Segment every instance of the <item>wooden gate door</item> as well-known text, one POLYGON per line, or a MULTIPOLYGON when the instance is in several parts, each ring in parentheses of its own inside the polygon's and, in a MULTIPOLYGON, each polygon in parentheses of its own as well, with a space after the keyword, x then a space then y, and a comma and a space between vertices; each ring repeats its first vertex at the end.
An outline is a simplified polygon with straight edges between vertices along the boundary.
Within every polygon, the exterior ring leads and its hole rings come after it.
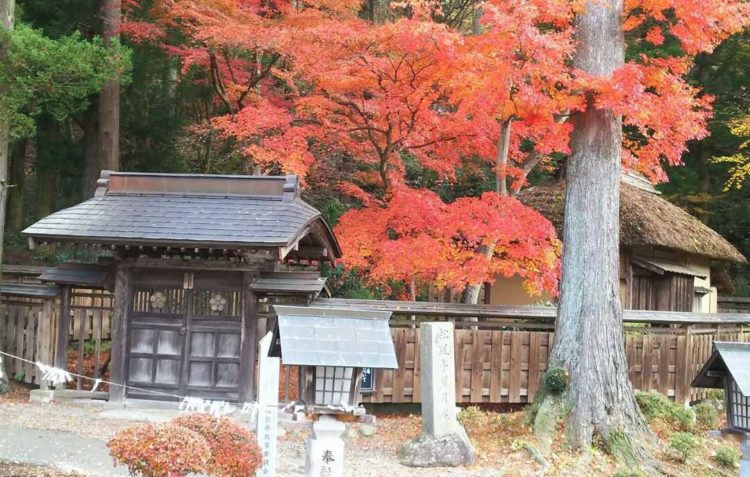
POLYGON ((240 352, 242 313, 242 274, 207 272, 169 272, 150 270, 134 272, 133 279, 134 286, 129 321, 128 362, 127 397, 146 399, 175 399, 180 396, 235 400, 239 398, 240 352))
POLYGON ((126 396, 130 398, 153 399, 175 399, 180 393, 182 385, 181 378, 184 359, 185 337, 187 331, 188 303, 183 272, 168 272, 152 270, 140 270, 133 273, 133 285, 132 304, 129 319, 127 386, 126 396))
POLYGON ((203 272, 190 274, 189 312, 186 362, 183 371, 184 392, 190 396, 216 399, 235 400, 239 398, 240 355, 242 315, 242 275, 238 273, 203 272))

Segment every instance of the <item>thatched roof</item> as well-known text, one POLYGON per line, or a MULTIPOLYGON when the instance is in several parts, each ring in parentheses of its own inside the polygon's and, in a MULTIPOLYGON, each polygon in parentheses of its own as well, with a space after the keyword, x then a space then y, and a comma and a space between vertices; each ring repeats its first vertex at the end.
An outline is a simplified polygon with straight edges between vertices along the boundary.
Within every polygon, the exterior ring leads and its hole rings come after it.
MULTIPOLYGON (((621 188, 621 209, 620 214, 621 236, 621 245, 630 247, 641 246, 654 246, 706 257, 717 260, 743 263, 747 260, 738 250, 719 234, 680 208, 658 195, 624 183, 621 188)), ((552 222, 560 235, 562 230, 563 216, 564 184, 538 186, 527 189, 520 194, 519 198, 523 203, 536 209, 552 222)))

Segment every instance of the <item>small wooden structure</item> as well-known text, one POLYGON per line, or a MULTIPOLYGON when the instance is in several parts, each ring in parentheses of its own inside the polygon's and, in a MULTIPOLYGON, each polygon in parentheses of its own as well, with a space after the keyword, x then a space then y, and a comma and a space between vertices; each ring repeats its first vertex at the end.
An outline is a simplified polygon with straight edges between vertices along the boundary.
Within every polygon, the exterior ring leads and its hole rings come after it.
POLYGON ((750 432, 750 343, 720 342, 714 342, 711 355, 693 381, 691 386, 705 388, 721 388, 725 390, 728 430, 746 433, 750 432))
MULTIPOLYGON (((696 218, 661 196, 647 180, 623 173, 620 195, 620 289, 623 309, 692 312, 716 312, 719 280, 718 273, 712 269, 712 262, 746 263, 745 257, 723 237, 696 218)), ((519 195, 520 202, 537 210, 549 220, 562 235, 565 183, 535 186, 522 191, 519 195)), ((541 301, 552 301, 552 297, 532 297, 522 288, 523 278, 517 275, 509 278, 498 277, 485 294, 487 304, 528 305, 541 301)))
POLYGON ((309 300, 323 289, 320 277, 307 274, 283 275, 282 267, 291 264, 310 264, 338 258, 341 252, 333 234, 319 212, 301 200, 297 176, 233 176, 102 172, 94 198, 50 215, 23 231, 32 246, 40 242, 69 242, 94 245, 109 259, 114 291, 111 361, 111 382, 128 384, 129 388, 114 386, 110 391, 110 401, 127 398, 168 399, 186 395, 205 398, 248 401, 253 399, 259 298, 271 295, 301 295, 309 300))
POLYGON ((274 305, 277 316, 271 355, 282 358, 283 364, 299 366, 299 380, 300 400, 311 413, 357 412, 360 401, 360 387, 363 368, 380 369, 397 369, 398 365, 389 327, 390 312, 366 310, 354 308, 339 309, 285 306, 274 305))

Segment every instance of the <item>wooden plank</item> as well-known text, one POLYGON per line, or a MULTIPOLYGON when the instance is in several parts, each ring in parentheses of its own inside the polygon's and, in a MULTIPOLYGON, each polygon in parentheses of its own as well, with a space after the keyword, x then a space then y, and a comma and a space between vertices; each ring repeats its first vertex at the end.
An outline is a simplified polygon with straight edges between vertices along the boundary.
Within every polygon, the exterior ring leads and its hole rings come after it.
POLYGON ((521 385, 521 359, 523 333, 529 333, 527 332, 512 331, 511 334, 510 359, 509 382, 509 402, 514 403, 518 403, 522 402, 520 393, 521 385))
MULTIPOLYGON (((78 330, 77 329, 78 351, 76 373, 80 375, 85 375, 84 362, 84 348, 86 336, 86 326, 87 318, 85 309, 81 310, 74 310, 77 318, 78 330)), ((82 379, 80 376, 76 378, 76 390, 82 390, 82 379)))
POLYGON ((421 336, 419 328, 412 330, 414 335, 415 344, 414 349, 414 377, 412 402, 421 402, 421 340, 421 336))
MULTIPOLYGON (((334 299, 318 298, 311 303, 315 306, 342 308, 360 308, 390 311, 396 315, 408 315, 444 317, 464 317, 479 318, 481 323, 482 318, 510 318, 528 320, 551 321, 556 318, 556 308, 550 307, 517 306, 501 305, 472 305, 457 303, 440 303, 405 301, 368 300, 364 299, 334 299)), ((676 312, 642 310, 624 310, 623 321, 630 323, 694 324, 750 324, 750 313, 710 313, 676 312)))
POLYGON ((67 354, 69 343, 69 334, 71 314, 70 307, 70 286, 62 286, 60 310, 60 321, 58 326, 58 330, 56 344, 55 366, 62 369, 67 369, 67 354))
POLYGON ((540 368, 539 370, 541 347, 541 339, 542 337, 540 332, 531 332, 529 340, 528 382, 528 387, 527 402, 532 402, 538 389, 541 377, 540 368))
POLYGON ((476 330, 471 331, 472 343, 471 365, 470 386, 470 402, 475 403, 482 403, 483 385, 482 387, 483 361, 484 335, 487 332, 476 330))
POLYGON ((661 335, 659 342, 658 366, 659 368, 658 381, 658 391, 665 395, 669 395, 670 385, 669 375, 670 375, 669 366, 675 364, 671 358, 670 345, 670 335, 661 335))
POLYGON ((392 402, 397 403, 403 402, 404 394, 404 385, 406 361, 406 332, 409 330, 401 329, 397 329, 395 335, 395 348, 398 366, 400 366, 393 372, 392 397, 392 402))
POLYGON ((491 350, 490 373, 490 390, 489 401, 492 403, 497 403, 501 402, 501 385, 503 346, 503 331, 493 330, 491 337, 491 350))
POLYGON ((100 377, 101 362, 102 334, 102 329, 104 317, 104 312, 100 310, 95 310, 93 316, 94 334, 95 346, 94 367, 93 372, 95 377, 100 377))
POLYGON ((676 355, 675 370, 675 402, 685 404, 689 404, 689 395, 690 383, 688 380, 690 366, 688 353, 687 340, 687 335, 690 331, 686 329, 686 334, 677 336, 676 348, 675 357, 676 355))
POLYGON ((463 353, 464 338, 466 331, 462 330, 454 330, 454 349, 455 371, 456 376, 455 381, 455 389, 457 402, 461 403, 465 401, 463 392, 464 386, 464 351, 463 353))
POLYGON ((653 391, 654 390, 653 369, 654 352, 653 335, 643 335, 643 356, 644 356, 642 369, 643 377, 642 375, 643 382, 642 391, 653 391))

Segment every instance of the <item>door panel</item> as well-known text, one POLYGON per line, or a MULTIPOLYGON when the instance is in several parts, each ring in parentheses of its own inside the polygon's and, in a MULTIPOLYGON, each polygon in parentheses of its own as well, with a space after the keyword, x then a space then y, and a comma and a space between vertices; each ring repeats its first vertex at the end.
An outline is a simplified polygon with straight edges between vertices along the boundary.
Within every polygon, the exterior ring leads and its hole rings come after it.
MULTIPOLYGON (((184 354, 184 344, 187 321, 187 296, 183 287, 183 274, 179 272, 175 273, 155 272, 135 272, 134 277, 132 303, 130 318, 128 354, 128 385, 170 394, 178 394, 181 386, 181 371, 184 354)), ((127 397, 158 399, 168 397, 129 388, 127 397)))
MULTIPOLYGON (((206 272, 167 272, 134 273, 134 288, 130 320, 128 384, 171 394, 223 399, 237 399, 239 394, 240 354, 242 307, 242 274, 206 272)), ((154 399, 160 397, 130 389, 127 396, 154 399)))

